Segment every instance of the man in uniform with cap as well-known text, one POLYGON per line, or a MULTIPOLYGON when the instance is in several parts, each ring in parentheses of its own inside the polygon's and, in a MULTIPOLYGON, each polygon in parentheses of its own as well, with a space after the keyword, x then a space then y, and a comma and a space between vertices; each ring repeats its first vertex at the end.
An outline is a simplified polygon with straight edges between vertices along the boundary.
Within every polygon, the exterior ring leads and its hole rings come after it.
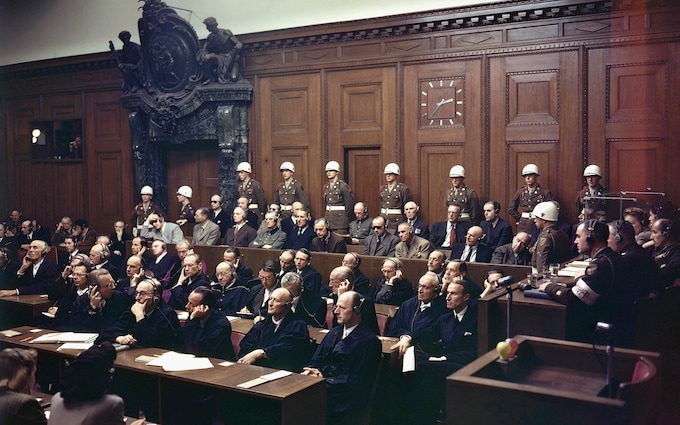
POLYGON ((528 164, 523 167, 522 172, 526 185, 521 187, 514 196, 508 208, 508 213, 517 221, 517 232, 523 231, 531 235, 535 228, 531 213, 537 204, 554 199, 552 193, 548 189, 541 186, 538 182, 538 178, 540 175, 538 167, 534 164, 528 164))
POLYGON ((454 165, 450 170, 449 175, 452 182, 452 186, 449 191, 447 197, 446 204, 451 205, 456 204, 461 206, 461 213, 458 219, 460 222, 468 221, 475 225, 480 223, 482 216, 480 208, 478 196, 474 190, 465 184, 465 169, 460 165, 454 165))
POLYGON ((242 162, 237 165, 237 170, 240 181, 237 191, 239 197, 244 197, 248 198, 248 209, 257 215, 258 221, 256 224, 255 229, 257 229, 265 214, 268 206, 263 188, 260 182, 252 178, 252 166, 247 162, 242 162))
MULTIPOLYGON (((584 197, 598 197, 605 196, 608 192, 607 188, 603 187, 600 183, 602 177, 601 168, 597 165, 591 164, 584 169, 583 176, 585 178, 586 184, 577 194, 576 205, 578 214, 585 209, 585 213, 598 211, 605 213, 601 221, 606 221, 606 201, 599 199, 584 200, 584 197)), ((596 218, 595 217, 585 216, 584 219, 596 218)))
POLYGON ((182 206, 180 211, 179 218, 176 222, 180 227, 187 223, 195 223, 195 215, 196 211, 190 202, 193 192, 190 186, 183 185, 178 188, 177 193, 177 200, 182 206))
POLYGON ((279 184, 276 189, 274 195, 274 203, 280 205, 280 215, 282 219, 290 218, 293 209, 292 205, 295 201, 299 201, 307 208, 309 208, 309 201, 303 186, 300 182, 294 179, 295 167, 292 162, 286 161, 281 164, 280 168, 284 181, 279 184))
POLYGON ((162 214, 162 210, 156 203, 152 202, 153 194, 153 189, 147 185, 141 188, 140 193, 142 200, 143 201, 137 204, 131 215, 131 220, 133 227, 134 236, 137 236, 141 232, 141 228, 150 214, 162 214))
POLYGON ((337 177, 341 167, 337 161, 329 161, 326 165, 325 169, 328 182, 324 185, 323 204, 325 212, 325 217, 329 225, 330 230, 341 235, 347 235, 349 232, 349 222, 354 219, 353 208, 354 202, 351 188, 347 183, 337 177))
POLYGON ((553 263, 561 263, 569 259, 570 241, 568 236, 561 230, 556 227, 556 223, 558 220, 559 211, 555 203, 549 201, 540 203, 534 208, 532 213, 534 217, 536 227, 540 230, 532 257, 531 265, 540 272, 546 266, 553 263))
POLYGON ((400 167, 395 163, 389 163, 384 167, 384 172, 386 183, 381 188, 379 195, 379 201, 382 215, 386 218, 390 229, 396 229, 398 224, 404 220, 403 209, 406 203, 412 200, 409 188, 404 184, 398 181, 398 177, 400 174, 400 167))

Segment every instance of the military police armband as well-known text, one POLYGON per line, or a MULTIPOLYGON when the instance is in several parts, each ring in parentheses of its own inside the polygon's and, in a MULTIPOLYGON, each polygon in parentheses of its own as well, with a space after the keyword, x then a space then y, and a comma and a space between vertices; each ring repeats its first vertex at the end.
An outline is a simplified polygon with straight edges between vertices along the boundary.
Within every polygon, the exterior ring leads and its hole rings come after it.
POLYGON ((576 284, 571 290, 573 294, 581 300, 585 305, 591 306, 595 303, 600 296, 600 294, 595 291, 591 288, 588 285, 583 279, 579 279, 576 284))

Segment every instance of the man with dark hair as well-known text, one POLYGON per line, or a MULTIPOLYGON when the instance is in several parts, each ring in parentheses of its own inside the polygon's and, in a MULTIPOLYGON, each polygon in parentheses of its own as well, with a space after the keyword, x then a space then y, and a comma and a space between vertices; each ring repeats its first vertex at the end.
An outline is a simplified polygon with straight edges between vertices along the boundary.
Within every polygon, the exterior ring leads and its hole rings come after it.
POLYGON ((314 230, 317 236, 317 237, 312 240, 311 247, 311 251, 319 252, 342 253, 347 253, 346 241, 335 233, 330 231, 327 222, 325 218, 320 218, 314 221, 314 230))
POLYGON ((471 221, 459 221, 462 206, 455 204, 447 206, 447 221, 435 222, 432 227, 429 240, 435 249, 452 249, 455 243, 464 241, 467 230, 471 227, 471 221))
POLYGON ((196 245, 215 245, 219 244, 220 238, 220 230, 219 226, 210 220, 210 209, 203 207, 197 210, 194 216, 196 224, 193 229, 193 237, 192 242, 196 245))
POLYGON ((15 243, 15 236, 7 236, 7 228, 5 223, 0 222, 0 248, 6 248, 13 258, 16 254, 17 247, 15 243))
POLYGON ((306 323, 301 320, 296 320, 290 312, 293 301, 293 294, 289 289, 277 288, 271 294, 267 302, 267 315, 265 319, 257 322, 240 343, 239 358, 238 362, 246 364, 257 364, 262 366, 299 372, 309 359, 309 335, 306 323))
POLYGON ((216 273, 217 283, 213 283, 211 287, 217 298, 217 302, 214 308, 227 315, 234 315, 243 308, 245 307, 249 297, 249 289, 243 285, 237 280, 236 269, 234 265, 228 262, 221 262, 216 267, 216 273))
POLYGON ((296 252, 294 262, 295 262, 296 272, 302 277, 304 284, 304 289, 312 292, 319 296, 320 294, 322 279, 320 274, 311 264, 312 257, 310 251, 304 248, 302 248, 296 252))
POLYGON ((165 221, 165 217, 159 213, 151 213, 147 218, 144 224, 141 228, 141 233, 140 235, 148 240, 161 240, 166 243, 176 243, 185 238, 184 237, 181 227, 174 223, 165 221))
POLYGON ((620 255, 628 266, 632 276, 634 298, 636 299, 649 297, 653 293, 660 293, 663 289, 659 274, 659 270, 655 263, 653 258, 650 253, 645 250, 635 242, 635 232, 632 225, 627 221, 619 219, 613 222, 609 223, 609 234, 608 245, 612 250, 620 255))
POLYGON ((622 337, 630 336, 631 330, 632 285, 629 280, 631 275, 623 259, 607 246, 609 230, 607 225, 598 221, 590 220, 578 226, 575 240, 579 253, 591 258, 590 264, 586 269, 584 275, 580 276, 572 287, 566 287, 557 283, 544 283, 539 288, 557 301, 567 305, 567 318, 566 339, 576 341, 589 342, 597 322, 605 322, 614 325, 622 337))
POLYGON ((211 205, 210 217, 211 221, 218 225, 220 229, 220 238, 224 238, 228 229, 232 226, 232 220, 227 211, 223 209, 223 197, 218 194, 214 194, 211 196, 210 207, 211 205))
POLYGON ((239 284, 246 286, 252 280, 253 276, 253 270, 246 265, 242 260, 241 252, 238 247, 227 247, 223 254, 223 260, 233 265, 236 269, 236 274, 239 284))
POLYGON ((481 221, 480 226, 485 236, 483 241, 490 250, 492 252, 499 246, 512 242, 513 233, 511 225, 499 216, 501 206, 499 202, 495 201, 489 201, 483 205, 483 211, 485 220, 481 221))
POLYGON ((264 262, 259 271, 258 276, 260 283, 252 287, 250 291, 250 296, 247 302, 246 307, 249 312, 255 316, 255 320, 261 320, 266 316, 267 308, 267 302, 273 291, 280 286, 277 276, 279 271, 279 265, 273 260, 268 260, 264 262))
POLYGON ((77 237, 79 245, 84 246, 91 246, 95 244, 97 238, 97 234, 94 230, 90 229, 87 221, 81 218, 76 220, 74 225, 72 234, 77 237))
POLYGON ((339 296, 334 312, 338 325, 333 327, 322 341, 308 365, 301 373, 326 379, 327 401, 327 419, 329 424, 354 424, 359 423, 368 405, 381 354, 381 345, 375 334, 365 326, 362 326, 363 318, 367 314, 363 307, 366 300, 358 292, 348 291, 339 296))
POLYGON ((200 356, 214 357, 227 360, 234 360, 235 356, 231 340, 231 326, 225 315, 217 310, 217 298, 215 292, 204 286, 198 286, 189 294, 186 309, 189 313, 189 318, 179 332, 179 338, 178 345, 182 351, 200 356))
POLYGON ((16 283, 17 289, 0 290, 1 297, 30 294, 47 294, 53 300, 60 298, 60 293, 55 285, 55 281, 59 275, 58 266, 52 261, 45 257, 50 249, 46 242, 42 240, 31 241, 27 252, 23 259, 20 267, 17 273, 16 283))
POLYGON ((309 212, 306 208, 302 208, 297 211, 293 211, 293 215, 296 219, 296 226, 289 229, 287 236, 287 247, 291 249, 310 248, 312 240, 314 237, 314 230, 308 225, 311 218, 309 212))

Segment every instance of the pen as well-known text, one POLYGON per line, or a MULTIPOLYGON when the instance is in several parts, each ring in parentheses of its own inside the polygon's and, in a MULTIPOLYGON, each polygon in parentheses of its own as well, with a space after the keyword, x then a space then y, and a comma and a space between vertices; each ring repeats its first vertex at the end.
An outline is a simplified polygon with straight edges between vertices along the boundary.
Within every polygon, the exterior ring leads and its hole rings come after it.
POLYGON ((30 337, 30 336, 25 338, 21 340, 19 341, 21 342, 26 342, 32 339, 34 337, 30 337))

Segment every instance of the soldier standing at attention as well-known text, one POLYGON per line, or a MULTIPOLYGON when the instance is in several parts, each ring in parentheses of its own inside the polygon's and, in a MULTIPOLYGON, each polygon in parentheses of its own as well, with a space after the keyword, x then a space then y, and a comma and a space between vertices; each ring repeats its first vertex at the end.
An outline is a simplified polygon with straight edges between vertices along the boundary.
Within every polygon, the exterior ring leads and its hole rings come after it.
POLYGON ((354 219, 353 207, 354 203, 351 189, 349 185, 337 177, 340 171, 340 167, 338 161, 329 161, 326 165, 325 169, 328 182, 324 185, 323 204, 325 212, 325 217, 329 225, 330 230, 340 235, 348 235, 349 231, 349 222, 354 219))
MULTIPOLYGON (((599 199, 593 199, 586 202, 584 201, 584 197, 601 196, 605 196, 608 192, 607 188, 603 187, 600 183, 602 176, 600 167, 596 165, 589 165, 584 169, 583 176, 586 181, 586 185, 577 194, 576 205, 578 214, 585 209, 586 204, 588 207, 585 212, 604 212, 605 216, 600 221, 606 221, 606 201, 599 199)), ((586 215, 584 221, 595 217, 586 215)))
POLYGON ((381 214, 388 220, 388 229, 396 229, 398 224, 405 220, 403 213, 404 205, 412 199, 409 188, 404 184, 397 180, 400 173, 400 169, 397 163, 390 163, 385 166, 384 172, 386 184, 382 186, 379 195, 379 201, 381 209, 381 214))
POLYGON ((179 187, 176 194, 178 202, 181 204, 181 208, 179 218, 176 222, 180 227, 187 223, 195 223, 195 217, 196 209, 190 204, 193 192, 191 187, 185 185, 179 187))
POLYGON ((465 184, 465 170, 463 166, 459 165, 455 165, 450 169, 449 176, 452 182, 452 186, 447 195, 447 205, 457 204, 461 206, 461 214, 458 220, 462 222, 465 221, 472 222, 473 225, 478 225, 482 218, 482 213, 480 208, 478 196, 474 190, 465 184))
POLYGON ((237 170, 240 181, 237 191, 239 198, 244 197, 248 198, 248 209, 254 213, 257 217, 258 221, 255 226, 256 230, 263 218, 268 206, 262 186, 260 182, 252 178, 252 166, 247 162, 242 162, 237 165, 237 170))
POLYGON ((559 210, 553 202, 542 202, 535 207, 532 213, 536 226, 540 231, 535 246, 532 257, 531 264, 539 273, 547 266, 553 263, 561 263, 567 261, 570 257, 570 241, 568 236, 561 230, 557 228, 556 223, 558 220, 559 210))
POLYGON ((153 190, 151 186, 146 185, 141 188, 140 193, 142 202, 138 203, 131 215, 131 220, 133 227, 133 232, 135 236, 141 233, 141 228, 144 223, 150 214, 154 213, 158 214, 163 212, 161 208, 157 204, 152 201, 153 197, 153 190))
POLYGON ((525 232, 531 235, 534 231, 535 225, 531 213, 536 205, 545 201, 549 201, 554 199, 552 193, 548 189, 541 186, 538 182, 538 178, 540 175, 538 167, 531 163, 524 166, 522 170, 522 176, 524 177, 526 185, 521 187, 514 196, 508 208, 508 213, 517 221, 517 232, 525 232))
POLYGON ((299 201, 307 208, 309 208, 309 201, 302 184, 293 178, 295 171, 294 163, 286 161, 281 164, 280 168, 284 181, 277 186, 274 195, 274 203, 280 205, 280 216, 282 220, 291 217, 293 208, 292 205, 295 201, 299 201))

